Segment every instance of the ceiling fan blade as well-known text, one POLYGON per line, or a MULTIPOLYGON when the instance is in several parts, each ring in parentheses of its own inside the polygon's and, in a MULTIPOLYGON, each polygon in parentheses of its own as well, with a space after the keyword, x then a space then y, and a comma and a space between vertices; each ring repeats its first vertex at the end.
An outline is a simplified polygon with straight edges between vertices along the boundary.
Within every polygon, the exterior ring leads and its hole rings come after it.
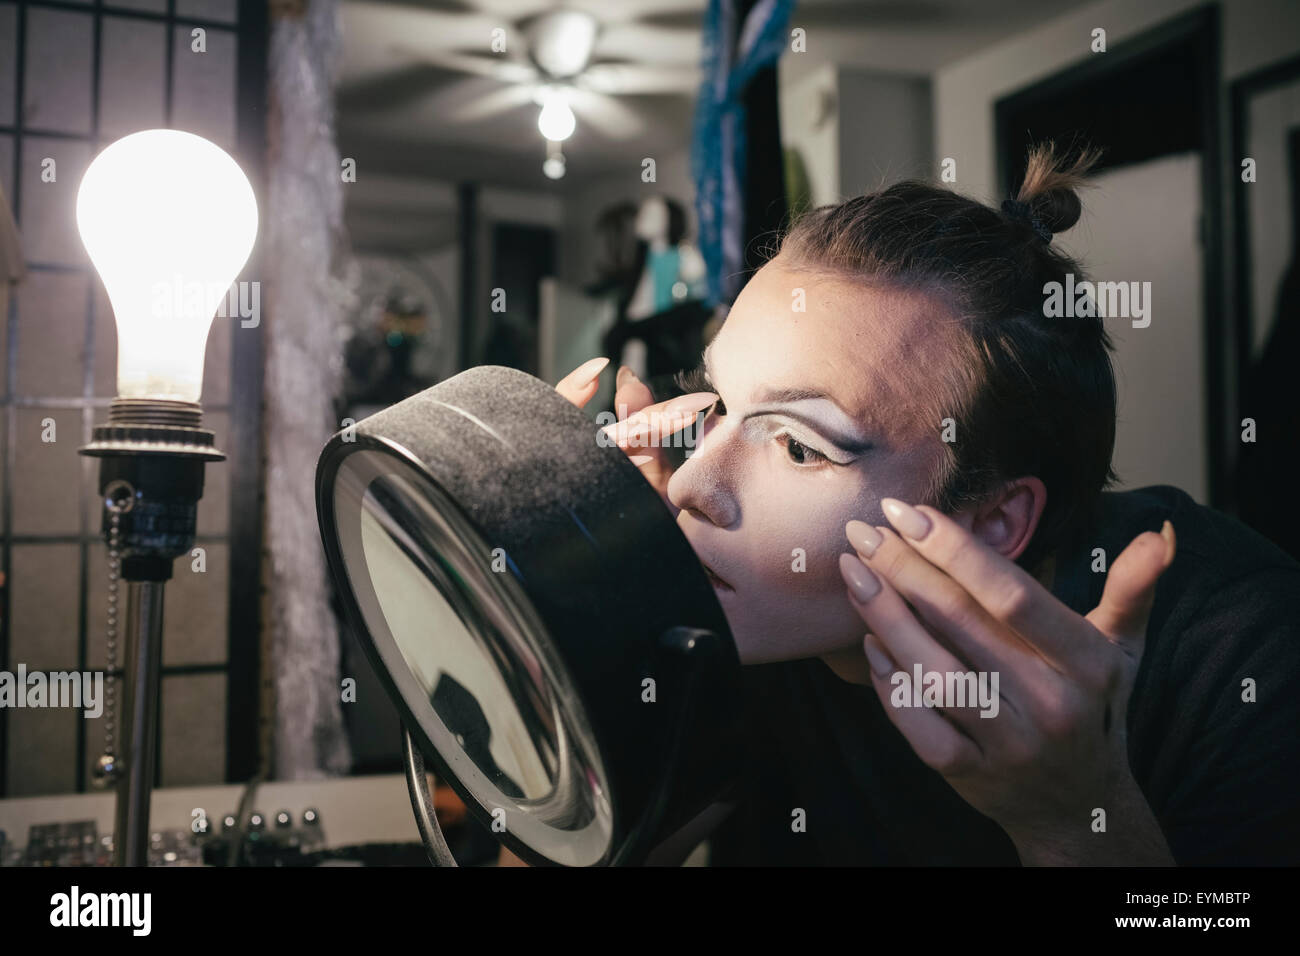
POLYGON ((430 49, 423 49, 394 45, 392 49, 423 63, 444 69, 495 79, 504 83, 522 83, 535 81, 539 76, 534 67, 510 58, 507 54, 475 53, 430 49))
POLYGON ((634 22, 646 23, 665 13, 680 13, 687 21, 685 25, 697 29, 702 22, 707 4, 706 0, 618 0, 617 4, 606 0, 565 0, 565 6, 587 11, 607 25, 634 22))
POLYGON ((444 85, 454 75, 427 63, 414 63, 362 77, 339 85, 336 92, 336 98, 339 108, 345 110, 383 111, 427 96, 444 85))
POLYGON ((698 66, 702 54, 701 33, 698 21, 693 28, 672 29, 650 26, 643 23, 607 25, 598 38, 594 60, 613 59, 645 64, 698 66))
POLYGON ((535 90, 533 84, 514 84, 472 97, 460 96, 460 105, 447 110, 445 114, 447 120, 457 123, 469 123, 478 122, 534 102, 535 90))
POLYGON ((698 67, 683 65, 668 65, 658 66, 639 63, 619 63, 607 62, 593 65, 576 78, 576 84, 596 92, 613 95, 631 94, 697 93, 700 82, 698 67))
POLYGON ((641 117, 627 105, 612 97, 598 92, 580 88, 570 88, 566 91, 570 106, 581 122, 586 123, 608 138, 616 140, 631 139, 645 132, 645 124, 641 117))

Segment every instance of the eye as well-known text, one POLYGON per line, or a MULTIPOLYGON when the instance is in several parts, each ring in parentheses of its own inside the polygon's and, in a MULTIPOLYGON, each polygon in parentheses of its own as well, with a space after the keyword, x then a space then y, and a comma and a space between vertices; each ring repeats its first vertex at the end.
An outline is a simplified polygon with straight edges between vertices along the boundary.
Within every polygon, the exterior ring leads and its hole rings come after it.
POLYGON ((775 436, 777 441, 785 448, 791 461, 798 465, 806 467, 813 467, 831 461, 825 455, 801 443, 788 433, 782 433, 775 436))

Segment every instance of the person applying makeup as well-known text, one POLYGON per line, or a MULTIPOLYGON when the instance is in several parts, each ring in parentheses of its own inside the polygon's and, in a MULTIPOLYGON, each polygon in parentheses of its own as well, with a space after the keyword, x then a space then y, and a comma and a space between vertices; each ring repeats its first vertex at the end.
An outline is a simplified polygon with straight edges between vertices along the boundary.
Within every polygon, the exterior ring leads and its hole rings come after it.
MULTIPOLYGON (((711 578, 742 656, 752 751, 745 783, 728 818, 709 838, 713 864, 1049 865, 1300 864, 1300 565, 1257 533, 1167 484, 1115 493, 1116 390, 1108 331, 1096 315, 1051 316, 1044 305, 1051 283, 1082 282, 1084 270, 1052 241, 1080 218, 1079 189, 1095 155, 1064 161, 1045 145, 1033 150, 1019 195, 995 209, 936 185, 912 181, 810 211, 790 225, 775 256, 744 287, 695 373, 680 381, 691 409, 708 406, 692 453, 675 470, 658 448, 629 447, 628 435, 671 431, 661 401, 624 369, 615 399, 635 414, 608 428, 658 490, 711 578)), ((591 399, 604 360, 592 360, 556 386, 579 406, 591 399)))

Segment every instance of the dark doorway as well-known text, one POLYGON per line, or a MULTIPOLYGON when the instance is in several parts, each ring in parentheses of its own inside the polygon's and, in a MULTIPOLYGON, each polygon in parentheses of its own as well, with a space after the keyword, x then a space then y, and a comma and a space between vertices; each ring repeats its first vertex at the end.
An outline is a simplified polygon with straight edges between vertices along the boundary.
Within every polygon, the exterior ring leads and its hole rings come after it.
POLYGON ((482 360, 484 364, 502 365, 519 369, 533 375, 538 375, 539 282, 542 278, 555 275, 555 234, 552 228, 499 222, 493 227, 491 281, 488 300, 490 327, 482 360))
POLYGON ((1278 108, 1279 104, 1300 102, 1300 58, 1295 58, 1240 79, 1232 88, 1233 148, 1236 251, 1235 323, 1241 381, 1240 422, 1243 434, 1236 478, 1237 517, 1300 559, 1300 513, 1286 505, 1294 491, 1295 440, 1300 431, 1300 402, 1296 399, 1295 370, 1300 360, 1300 109, 1278 108), (1243 167, 1258 164, 1258 175, 1248 174, 1243 167), (1255 434, 1246 439, 1248 421, 1255 434))

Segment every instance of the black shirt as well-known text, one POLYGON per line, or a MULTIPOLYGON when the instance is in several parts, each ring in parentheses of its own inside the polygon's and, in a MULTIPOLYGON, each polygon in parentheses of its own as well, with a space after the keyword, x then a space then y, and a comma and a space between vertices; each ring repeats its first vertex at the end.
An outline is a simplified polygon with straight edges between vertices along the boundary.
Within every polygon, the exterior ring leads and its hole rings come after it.
MULTIPOLYGON (((1076 612, 1086 615, 1100 600, 1106 574, 1092 571, 1094 548, 1103 548, 1107 568, 1135 536, 1171 520, 1178 540, 1175 561, 1159 579, 1147 639, 1127 715, 1129 763, 1179 865, 1300 864, 1300 564, 1240 521, 1199 505, 1178 488, 1155 486, 1132 491, 1102 493, 1090 526, 1074 545, 1058 553, 1053 593, 1076 612), (1243 702, 1245 678, 1254 679, 1256 702, 1243 702)), ((737 808, 711 838, 712 865, 1019 865, 1016 849, 1001 828, 962 800, 940 774, 923 764, 886 715, 874 689, 840 680, 820 658, 743 668, 750 748, 749 769, 737 808), (805 833, 791 827, 796 807, 805 811, 805 833)))

